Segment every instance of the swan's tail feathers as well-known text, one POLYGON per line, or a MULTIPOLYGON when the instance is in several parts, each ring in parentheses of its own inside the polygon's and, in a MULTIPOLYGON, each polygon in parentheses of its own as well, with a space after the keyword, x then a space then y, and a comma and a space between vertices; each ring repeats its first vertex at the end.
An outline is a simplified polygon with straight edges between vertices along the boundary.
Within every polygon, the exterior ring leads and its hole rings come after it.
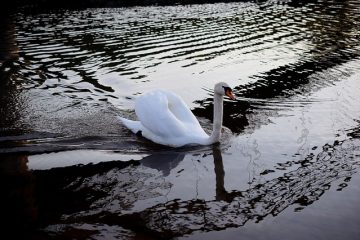
POLYGON ((142 126, 140 122, 141 121, 135 121, 131 120, 121 117, 118 116, 117 118, 129 129, 130 129, 133 133, 138 134, 140 133, 140 135, 142 130, 142 126))

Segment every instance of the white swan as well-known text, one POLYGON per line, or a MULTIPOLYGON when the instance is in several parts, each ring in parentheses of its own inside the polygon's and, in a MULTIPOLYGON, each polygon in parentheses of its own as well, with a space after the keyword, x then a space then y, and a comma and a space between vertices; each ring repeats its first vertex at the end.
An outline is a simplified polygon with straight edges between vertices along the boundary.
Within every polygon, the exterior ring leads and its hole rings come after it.
POLYGON ((140 121, 129 120, 121 117, 118 117, 124 125, 136 134, 140 134, 144 137, 156 143, 173 147, 180 147, 186 145, 209 145, 219 141, 221 136, 221 132, 223 117, 223 96, 225 95, 235 101, 235 98, 230 87, 226 83, 220 82, 215 85, 214 90, 214 107, 213 130, 211 136, 207 135, 200 125, 196 118, 182 99, 174 93, 162 90, 156 90, 143 95, 137 98, 135 104, 135 113, 140 121))

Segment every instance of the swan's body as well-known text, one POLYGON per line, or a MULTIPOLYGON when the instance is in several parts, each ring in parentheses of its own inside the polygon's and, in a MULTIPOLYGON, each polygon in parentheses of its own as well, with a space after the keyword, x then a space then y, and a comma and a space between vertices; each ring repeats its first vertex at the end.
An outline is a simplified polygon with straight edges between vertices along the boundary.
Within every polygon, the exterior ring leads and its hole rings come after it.
POLYGON ((135 103, 135 113, 140 121, 134 121, 119 117, 123 124, 134 133, 141 133, 142 136, 156 143, 169 146, 176 147, 195 144, 198 145, 208 145, 219 141, 221 134, 223 110, 223 96, 225 94, 234 99, 231 90, 226 83, 219 83, 215 85, 214 98, 214 120, 213 131, 210 136, 202 129, 198 121, 183 100, 178 96, 171 92, 163 90, 156 90, 143 95, 138 98, 135 103))

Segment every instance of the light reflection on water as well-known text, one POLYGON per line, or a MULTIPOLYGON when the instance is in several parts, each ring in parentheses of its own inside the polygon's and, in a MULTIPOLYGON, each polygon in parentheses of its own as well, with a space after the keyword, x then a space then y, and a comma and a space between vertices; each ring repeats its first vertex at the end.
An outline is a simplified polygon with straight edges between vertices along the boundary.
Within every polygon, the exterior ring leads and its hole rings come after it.
MULTIPOLYGON (((80 11, 62 11, 49 14, 29 15, 17 14, 17 42, 22 51, 21 63, 31 62, 19 74, 27 79, 30 86, 49 88, 56 94, 65 95, 75 98, 106 99, 127 105, 124 98, 157 87, 174 89, 181 93, 189 104, 204 97, 204 93, 197 90, 205 86, 211 88, 214 82, 225 80, 235 86, 258 81, 253 75, 264 74, 274 77, 278 70, 288 71, 287 76, 292 73, 303 74, 310 74, 320 65, 332 63, 320 58, 335 58, 340 62, 356 55, 357 41, 356 14, 352 14, 352 5, 331 9, 335 6, 304 6, 296 8, 285 5, 278 5, 262 7, 253 3, 219 5, 215 11, 212 5, 201 5, 178 7, 147 7, 115 9, 100 9, 80 11), (185 90, 173 83, 179 81, 184 86, 192 86, 185 90), (330 14, 331 10, 338 11, 337 15, 330 14), (339 17, 344 25, 339 25, 339 17), (306 66, 311 63, 316 66, 306 66)), ((275 91, 290 90, 295 81, 289 81, 289 90, 283 86, 275 91)), ((267 92, 262 89, 261 94, 267 92)))
MULTIPOLYGON (((268 2, 268 4, 242 3, 164 7, 143 7, 112 9, 91 9, 79 11, 57 11, 38 14, 16 13, 11 19, 9 38, 1 48, 5 57, 1 56, 1 125, 0 146, 3 183, 7 193, 3 207, 11 229, 28 229, 34 237, 55 235, 61 238, 77 234, 98 239, 142 237, 155 238, 188 237, 209 239, 218 237, 217 231, 230 237, 241 236, 262 239, 256 232, 256 223, 266 225, 277 233, 271 239, 277 238, 282 231, 271 226, 272 217, 280 221, 289 216, 305 226, 311 212, 320 220, 313 226, 307 226, 308 232, 300 234, 301 238, 330 237, 337 230, 349 238, 360 235, 357 229, 359 218, 349 213, 347 220, 343 212, 359 212, 359 207, 352 202, 359 196, 358 182, 360 105, 358 100, 360 63, 359 56, 359 4, 355 1, 330 1, 297 5, 268 2), (212 85, 218 81, 226 81, 234 88, 238 98, 237 102, 224 101, 224 125, 228 128, 219 146, 173 149, 156 145, 133 135, 116 121, 116 115, 134 117, 132 110, 135 97, 148 90, 159 87, 176 91, 188 103, 206 130, 210 130, 212 115, 212 85), (351 203, 344 203, 341 210, 329 208, 345 195, 351 203), (13 201, 13 191, 21 193, 20 201, 13 201), (25 181, 7 186, 17 178, 25 181), (326 228, 327 224, 338 224, 338 228, 326 228), (314 233, 316 228, 324 229, 323 234, 314 233), (324 203, 329 209, 313 206, 324 203)), ((292 221, 283 227, 292 227, 292 221)))

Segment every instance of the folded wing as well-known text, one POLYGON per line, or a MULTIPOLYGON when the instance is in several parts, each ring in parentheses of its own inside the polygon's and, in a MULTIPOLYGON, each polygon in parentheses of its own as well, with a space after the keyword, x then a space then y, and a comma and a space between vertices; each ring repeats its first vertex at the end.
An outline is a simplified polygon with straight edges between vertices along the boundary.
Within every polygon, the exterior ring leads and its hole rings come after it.
POLYGON ((164 90, 158 90, 141 96, 136 100, 135 107, 135 112, 141 123, 147 130, 161 138, 174 138, 198 135, 206 136, 206 133, 204 132, 196 118, 182 99, 175 94, 164 90))

